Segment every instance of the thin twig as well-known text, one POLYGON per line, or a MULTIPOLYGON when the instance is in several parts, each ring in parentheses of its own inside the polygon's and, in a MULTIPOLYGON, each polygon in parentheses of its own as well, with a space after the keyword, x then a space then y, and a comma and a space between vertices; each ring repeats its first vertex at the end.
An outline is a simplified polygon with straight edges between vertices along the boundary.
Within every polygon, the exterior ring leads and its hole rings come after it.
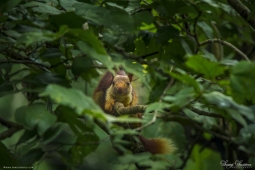
POLYGON ((220 118, 224 119, 224 117, 220 115, 215 113, 211 113, 204 111, 194 108, 187 108, 190 110, 194 112, 199 115, 208 116, 209 117, 220 118))
POLYGON ((249 59, 245 54, 232 44, 226 41, 219 39, 210 39, 206 40, 200 43, 200 47, 201 46, 211 43, 219 43, 223 45, 225 45, 231 48, 241 56, 248 61, 250 61, 249 59))
MULTIPOLYGON (((153 116, 151 120, 152 121, 150 121, 144 125, 135 129, 135 130, 140 131, 145 128, 155 123, 155 122, 157 118, 158 111, 156 109, 153 114, 153 116)), ((174 80, 172 77, 171 79, 166 87, 162 93, 159 99, 159 102, 162 102, 163 98, 165 95, 169 87, 170 88, 174 82, 174 80)))
POLYGON ((193 30, 194 28, 193 33, 194 37, 198 47, 199 45, 200 47, 200 43, 198 39, 196 29, 198 20, 202 13, 202 11, 198 9, 198 7, 192 3, 190 4, 195 8, 198 13, 198 14, 194 21, 193 28, 194 26, 193 30))
POLYGON ((43 64, 28 60, 10 60, 8 61, 0 61, 0 64, 7 64, 5 63, 11 64, 9 63, 18 64, 31 64, 36 65, 47 68, 49 67, 43 64))

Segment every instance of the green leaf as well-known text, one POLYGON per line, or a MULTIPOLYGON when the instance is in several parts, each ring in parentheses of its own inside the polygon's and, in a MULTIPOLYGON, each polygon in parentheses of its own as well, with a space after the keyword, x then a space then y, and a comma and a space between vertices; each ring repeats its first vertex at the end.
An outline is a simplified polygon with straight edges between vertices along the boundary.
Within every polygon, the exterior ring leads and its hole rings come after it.
POLYGON ((25 4, 24 3, 24 7, 33 8, 31 9, 35 12, 41 13, 44 13, 52 15, 57 15, 62 13, 62 11, 61 11, 47 3, 36 2, 32 1, 34 2, 29 2, 25 4))
POLYGON ((19 160, 19 165, 26 166, 32 166, 35 162, 40 160, 44 153, 42 150, 43 149, 37 148, 33 149, 30 150, 30 151, 23 155, 22 156, 19 160))
POLYGON ((171 72, 170 75, 174 78, 180 81, 189 85, 193 86, 196 91, 196 92, 200 93, 200 91, 201 91, 198 83, 194 78, 187 74, 177 74, 173 72, 171 72))
POLYGON ((169 108, 170 105, 166 103, 160 102, 153 102, 155 103, 151 103, 148 105, 147 106, 145 113, 145 114, 153 111, 163 111, 164 108, 169 108))
POLYGON ((246 101, 253 101, 251 102, 255 103, 255 77, 255 63, 245 62, 247 61, 242 61, 234 66, 231 70, 230 80, 230 84, 232 91, 232 95, 235 100, 236 101, 242 103, 246 101))
POLYGON ((1 142, 0 143, 0 156, 1 158, 0 163, 0 167, 4 169, 6 169, 2 167, 6 166, 15 166, 17 162, 17 161, 10 151, 10 150, 7 149, 5 145, 1 142))
POLYGON ((193 100, 195 95, 194 92, 193 88, 188 87, 188 88, 181 89, 181 90, 177 92, 178 93, 173 96, 166 96, 162 99, 166 102, 170 103, 170 105, 168 106, 170 106, 172 110, 178 110, 188 104, 193 100))
POLYGON ((55 125, 51 127, 44 133, 43 138, 41 142, 45 144, 48 144, 49 143, 58 137, 63 130, 64 126, 63 124, 59 123, 57 124, 53 124, 55 125))
POLYGON ((68 123, 68 124, 75 134, 79 135, 82 132, 88 131, 88 129, 86 125, 79 119, 77 114, 75 114, 74 110, 68 107, 64 106, 58 106, 56 110, 55 109, 55 113, 58 117, 58 121, 66 123, 68 123))
POLYGON ((80 162, 81 164, 84 158, 98 147, 99 138, 94 132, 90 132, 84 135, 81 135, 77 138, 76 145, 75 145, 71 148, 72 158, 75 162, 80 162))
POLYGON ((18 5, 22 0, 1 0, 0 3, 0 13, 6 12, 7 11, 18 5))
POLYGON ((122 7, 125 8, 128 6, 129 2, 130 1, 124 0, 105 0, 105 3, 109 4, 107 5, 111 4, 113 6, 117 6, 117 5, 122 7))
POLYGON ((217 108, 221 109, 227 112, 229 116, 230 116, 236 120, 238 122, 244 126, 248 125, 247 124, 245 120, 242 116, 246 117, 248 119, 253 122, 255 122, 255 117, 251 109, 250 108, 243 105, 240 105, 234 101, 231 97, 226 96, 221 93, 217 92, 213 92, 205 94, 203 96, 206 100, 209 103, 217 106, 217 108))
POLYGON ((170 40, 179 36, 179 31, 175 28, 172 26, 162 26, 158 28, 157 31, 157 41, 162 44, 167 44, 170 40))
POLYGON ((210 78, 215 78, 215 77, 223 74, 226 68, 224 67, 226 66, 221 65, 218 63, 210 61, 202 56, 198 55, 193 56, 189 57, 187 61, 186 60, 186 65, 190 68, 197 72, 205 75, 205 77, 210 78))
POLYGON ((34 43, 39 42, 50 41, 48 42, 58 39, 68 32, 68 30, 67 26, 61 26, 58 32, 54 33, 52 31, 44 30, 39 30, 39 29, 35 31, 24 33, 17 39, 17 43, 19 44, 20 43, 25 44, 25 46, 28 46, 34 43))
POLYGON ((76 3, 72 6, 74 7, 77 14, 78 15, 85 18, 86 19, 92 21, 97 24, 100 25, 110 26, 112 23, 111 24, 111 19, 110 12, 106 9, 102 7, 93 5, 86 3, 82 3, 78 2, 80 3, 76 3))
POLYGON ((59 27, 63 25, 67 25, 70 28, 82 28, 82 26, 86 21, 85 19, 72 12, 66 12, 68 13, 64 13, 59 15, 53 15, 49 17, 49 20, 52 24, 54 26, 58 29, 59 29, 59 27))
POLYGON ((215 170, 215 169, 219 170, 223 170, 223 167, 220 165, 221 157, 219 153, 210 149, 205 148, 201 148, 203 147, 199 145, 195 145, 192 151, 190 158, 189 158, 185 167, 184 170, 197 169, 215 170))
POLYGON ((68 11, 73 11, 74 9, 73 4, 74 6, 74 3, 78 2, 75 0, 59 0, 59 3, 61 6, 62 7, 67 11, 70 12, 68 11))
POLYGON ((17 109, 14 116, 16 121, 21 124, 28 130, 32 130, 36 128, 37 128, 38 134, 42 136, 46 130, 50 128, 55 122, 56 121, 56 117, 49 112, 48 111, 45 106, 38 104, 32 104, 34 105, 24 106, 23 106, 17 109))
POLYGON ((73 62, 72 65, 71 69, 73 74, 75 75, 79 75, 84 72, 85 72, 93 65, 93 61, 89 58, 81 57, 76 57, 73 62))
POLYGON ((148 11, 141 11, 143 12, 138 12, 133 15, 135 28, 140 27, 138 26, 142 26, 143 23, 150 24, 153 22, 153 18, 152 14, 148 11))
POLYGON ((60 104, 64 106, 67 106, 71 108, 75 109, 76 113, 80 115, 82 114, 84 110, 88 109, 89 110, 101 111, 101 110, 98 105, 95 104, 92 98, 84 95, 83 92, 75 89, 67 88, 57 85, 51 84, 53 85, 48 85, 43 93, 40 94, 40 96, 48 96, 58 104, 60 104))
POLYGON ((128 31, 133 31, 134 29, 134 24, 133 17, 126 12, 126 11, 116 7, 112 6, 108 6, 107 8, 110 13, 111 19, 110 21, 109 19, 109 23, 111 23, 110 27, 114 29, 120 30, 120 29, 128 31))
POLYGON ((104 53, 102 54, 103 53, 99 53, 95 50, 96 49, 90 46, 86 43, 79 41, 77 44, 78 48, 85 54, 92 58, 97 60, 103 63, 108 69, 112 69, 114 65, 113 64, 110 56, 104 53))
POLYGON ((37 133, 37 131, 35 130, 25 130, 23 134, 21 136, 16 144, 16 146, 17 146, 22 143, 24 143, 28 141, 34 137, 36 137, 37 133))
POLYGON ((214 38, 213 35, 213 30, 206 22, 202 21, 203 22, 198 22, 197 24, 204 32, 207 38, 214 38))

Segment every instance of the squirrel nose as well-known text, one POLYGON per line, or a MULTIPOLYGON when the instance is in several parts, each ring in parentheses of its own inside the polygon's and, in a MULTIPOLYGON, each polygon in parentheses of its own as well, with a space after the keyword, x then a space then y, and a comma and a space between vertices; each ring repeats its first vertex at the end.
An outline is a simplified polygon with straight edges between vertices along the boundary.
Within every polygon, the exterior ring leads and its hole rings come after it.
POLYGON ((118 88, 116 89, 117 93, 121 94, 123 92, 122 88, 118 88))

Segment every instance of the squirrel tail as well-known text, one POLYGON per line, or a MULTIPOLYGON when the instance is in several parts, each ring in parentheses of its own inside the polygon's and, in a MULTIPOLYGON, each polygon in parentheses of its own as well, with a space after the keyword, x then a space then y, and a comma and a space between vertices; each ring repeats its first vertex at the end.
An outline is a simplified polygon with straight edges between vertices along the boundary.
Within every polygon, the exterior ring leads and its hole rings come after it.
POLYGON ((152 138, 148 139, 144 137, 139 135, 138 137, 142 144, 143 144, 145 151, 149 152, 153 154, 169 154, 174 153, 177 149, 177 148, 171 139, 163 138, 152 138))

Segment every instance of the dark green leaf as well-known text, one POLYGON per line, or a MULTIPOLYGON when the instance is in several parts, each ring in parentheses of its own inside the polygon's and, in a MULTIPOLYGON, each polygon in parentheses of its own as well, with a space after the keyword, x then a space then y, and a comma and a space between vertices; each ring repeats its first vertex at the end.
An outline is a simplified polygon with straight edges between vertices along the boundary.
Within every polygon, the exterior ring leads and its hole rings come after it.
POLYGON ((0 5, 0 13, 6 12, 7 11, 18 5, 22 0, 1 0, 0 5))
POLYGON ((158 28, 157 31, 157 39, 159 43, 163 44, 163 45, 168 43, 169 41, 170 43, 170 40, 179 36, 179 31, 175 28, 171 26, 162 26, 158 28))
POLYGON ((59 27, 63 25, 67 25, 70 28, 82 28, 82 26, 86 21, 85 19, 72 12, 67 12, 69 13, 65 13, 58 15, 53 15, 49 17, 50 22, 52 22, 52 24, 57 28, 55 29, 59 29, 59 27))
POLYGON ((57 123, 59 124, 54 124, 54 126, 50 127, 44 134, 43 136, 42 143, 46 144, 49 143, 59 136, 59 135, 63 130, 64 127, 63 124, 57 123))
POLYGON ((70 89, 56 85, 48 85, 44 92, 40 94, 42 95, 40 96, 47 96, 54 100, 56 103, 73 108, 77 113, 78 114, 82 114, 85 109, 88 109, 100 111, 101 110, 98 105, 95 104, 92 98, 89 97, 84 95, 81 91, 74 89, 70 89))
POLYGON ((46 130, 50 128, 55 122, 56 121, 56 117, 49 112, 47 110, 45 106, 38 104, 32 104, 34 105, 24 106, 23 106, 17 109, 15 113, 15 120, 19 123, 23 125, 27 130, 32 130, 36 128, 37 128, 38 134, 42 136, 46 130))
POLYGON ((224 110, 225 111, 238 122, 244 126, 248 125, 247 124, 245 120, 242 116, 243 116, 250 120, 251 121, 255 122, 255 116, 250 108, 243 105, 240 105, 234 101, 233 100, 231 97, 226 96, 221 93, 217 92, 210 92, 212 93, 205 94, 203 95, 207 101, 209 103, 215 105, 220 109, 224 110))
POLYGON ((16 146, 17 146, 22 143, 24 143, 28 141, 37 135, 37 131, 35 130, 25 130, 21 137, 19 139, 17 143, 16 142, 16 146))
POLYGON ((33 1, 34 2, 29 2, 24 5, 24 7, 32 8, 32 9, 34 12, 43 13, 54 15, 57 15, 62 13, 63 12, 59 10, 53 6, 48 3, 35 2, 33 1))
POLYGON ((251 63, 243 61, 237 64, 231 69, 230 82, 231 87, 232 91, 233 98, 238 102, 253 101, 251 102, 255 103, 255 97, 254 99, 255 93, 255 63, 251 63))
POLYGON ((1 142, 0 143, 0 155, 1 159, 0 162, 0 166, 1 168, 6 169, 2 167, 6 167, 5 166, 11 167, 16 165, 17 161, 14 156, 11 152, 11 151, 7 149, 5 145, 1 142))
POLYGON ((34 164, 35 162, 40 160, 44 153, 42 150, 43 149, 37 148, 33 149, 32 149, 21 157, 19 160, 19 164, 23 166, 30 166, 34 164))
POLYGON ((197 72, 205 75, 205 77, 210 78, 215 78, 215 77, 223 74, 226 68, 224 67, 226 66, 221 65, 218 63, 210 61, 202 56, 198 55, 194 55, 196 56, 189 57, 187 61, 186 60, 186 65, 190 68, 197 72))

